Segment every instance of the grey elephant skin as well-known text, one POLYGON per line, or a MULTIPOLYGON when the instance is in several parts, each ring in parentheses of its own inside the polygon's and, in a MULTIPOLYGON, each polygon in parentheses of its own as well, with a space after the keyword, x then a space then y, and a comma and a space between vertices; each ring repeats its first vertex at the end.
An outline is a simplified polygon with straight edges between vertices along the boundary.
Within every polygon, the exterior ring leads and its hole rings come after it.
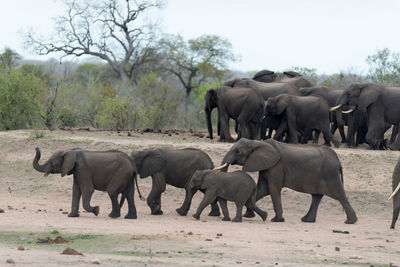
MULTIPOLYGON (((298 143, 298 132, 309 130, 309 134, 313 130, 317 130, 323 133, 324 140, 326 145, 330 146, 330 143, 333 139, 331 132, 330 134, 329 117, 329 106, 325 100, 314 96, 295 96, 287 94, 282 94, 275 97, 270 97, 265 106, 265 112, 266 116, 271 115, 284 115, 285 123, 281 123, 274 139, 280 139, 283 134, 288 130, 289 138, 289 143, 298 143)), ((308 137, 307 132, 303 136, 308 137)), ((317 143, 318 139, 313 141, 317 143)), ((308 142, 307 138, 304 142, 308 142)))
POLYGON ((134 199, 134 183, 137 171, 135 166, 127 154, 116 150, 104 151, 88 151, 79 149, 63 150, 56 151, 43 165, 39 164, 41 153, 39 148, 36 148, 36 155, 33 161, 33 165, 34 169, 47 175, 51 173, 60 173, 62 177, 73 174, 72 203, 71 212, 67 215, 70 217, 79 217, 79 203, 82 195, 83 208, 87 211, 93 213, 97 216, 99 213, 99 206, 94 207, 90 205, 91 198, 94 190, 106 191, 111 199, 112 206, 112 210, 109 216, 115 218, 120 216, 120 207, 118 203, 118 196, 120 193, 127 199, 128 205, 128 213, 124 218, 131 219, 137 219, 137 214, 134 199))
MULTIPOLYGON (((368 131, 366 135, 366 140, 372 149, 381 149, 384 145, 384 134, 390 125, 398 126, 400 122, 400 87, 392 87, 380 85, 373 83, 354 83, 347 88, 339 98, 337 102, 338 106, 343 105, 349 105, 352 109, 350 110, 360 110, 367 113, 368 131)), ((389 145, 392 150, 400 150, 400 138, 396 138, 393 144, 389 145)))
MULTIPOLYGON (((242 139, 234 144, 224 157, 222 163, 235 164, 243 166, 243 171, 250 172, 259 171, 256 201, 267 195, 271 195, 272 200, 275 212, 275 217, 271 219, 274 222, 280 222, 284 221, 282 214, 281 191, 283 187, 287 187, 299 192, 308 193, 312 195, 312 202, 309 211, 302 219, 303 222, 315 222, 319 204, 323 196, 326 195, 339 201, 343 207, 347 216, 345 223, 352 224, 357 221, 357 217, 346 196, 343 181, 342 166, 336 154, 333 150, 326 146, 289 144, 283 143, 270 139, 264 142, 253 140, 242 139)), ((246 212, 245 216, 254 216, 254 214, 246 212)))
POLYGON ((217 200, 221 207, 224 216, 222 220, 225 221, 231 221, 227 207, 227 201, 233 201, 236 205, 236 215, 232 220, 232 222, 242 222, 242 212, 243 206, 246 206, 249 211, 254 211, 265 221, 267 216, 266 212, 257 207, 255 203, 256 199, 256 185, 253 179, 246 173, 242 171, 237 171, 228 173, 217 170, 197 170, 194 174, 190 181, 189 187, 191 191, 195 191, 199 189, 205 190, 204 196, 198 207, 196 213, 192 216, 199 221, 202 212, 206 206, 217 200))
POLYGON ((400 193, 398 192, 396 192, 397 187, 400 186, 400 159, 399 159, 394 169, 392 177, 392 187, 394 194, 395 195, 391 196, 393 199, 393 213, 391 227, 389 228, 394 229, 399 215, 400 207, 400 193))
POLYGON ((276 82, 296 77, 301 77, 303 76, 299 73, 294 71, 287 71, 282 73, 278 73, 273 71, 267 70, 261 70, 254 75, 252 79, 258 81, 268 83, 272 82, 276 82))
POLYGON ((252 139, 260 139, 260 134, 263 117, 264 102, 262 97, 256 90, 249 88, 232 88, 225 86, 217 88, 211 88, 206 92, 205 99, 205 111, 208 130, 210 139, 213 139, 213 133, 211 117, 211 113, 214 108, 217 108, 218 112, 218 123, 220 126, 220 141, 234 142, 234 141, 230 134, 229 119, 232 118, 238 123, 238 139, 242 137, 252 139))
MULTIPOLYGON (((214 168, 213 163, 208 155, 204 152, 198 149, 191 148, 181 149, 170 149, 153 148, 140 151, 133 151, 130 155, 136 165, 141 178, 151 176, 152 180, 152 188, 147 198, 147 203, 151 210, 151 214, 156 215, 164 214, 161 208, 161 195, 166 189, 166 185, 168 184, 178 188, 185 188, 186 192, 185 199, 181 207, 175 210, 182 216, 186 215, 191 206, 191 193, 188 189, 189 181, 193 174, 197 170, 210 169, 214 168)), ((217 203, 215 202, 209 215, 214 216, 219 216, 220 214, 217 203)))

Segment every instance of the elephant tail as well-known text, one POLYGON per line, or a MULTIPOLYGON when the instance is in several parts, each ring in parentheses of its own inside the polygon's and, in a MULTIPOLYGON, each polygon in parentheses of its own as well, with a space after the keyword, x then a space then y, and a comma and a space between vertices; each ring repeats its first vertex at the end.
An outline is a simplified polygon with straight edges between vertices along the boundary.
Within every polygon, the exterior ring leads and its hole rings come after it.
MULTIPOLYGON (((133 178, 135 181, 139 196, 140 200, 144 201, 145 199, 142 195, 139 188, 137 180, 137 176, 136 173, 134 173, 133 178)), ((126 193, 124 192, 122 192, 121 199, 119 205, 120 209, 122 207, 126 197, 126 193)), ((135 186, 134 184, 133 186, 135 186)))
POLYGON ((137 180, 138 180, 137 177, 136 173, 135 172, 134 177, 135 182, 138 192, 138 193, 140 200, 144 201, 145 199, 142 195, 139 188, 137 180))
POLYGON ((339 168, 340 172, 341 180, 344 185, 343 172, 342 166, 340 163, 340 170, 339 168))

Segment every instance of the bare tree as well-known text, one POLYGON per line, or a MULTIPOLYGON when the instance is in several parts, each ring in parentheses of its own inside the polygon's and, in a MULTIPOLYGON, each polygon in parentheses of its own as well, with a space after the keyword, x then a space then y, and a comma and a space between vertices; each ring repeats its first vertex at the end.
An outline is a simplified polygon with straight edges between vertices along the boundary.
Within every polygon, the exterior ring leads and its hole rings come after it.
POLYGON ((45 55, 53 53, 62 52, 62 57, 69 56, 75 56, 79 57, 85 55, 97 57, 107 62, 118 75, 124 84, 129 86, 132 82, 136 82, 135 74, 140 66, 147 63, 153 57, 156 50, 153 45, 155 44, 155 25, 147 20, 145 14, 152 9, 161 7, 163 0, 111 0, 95 1, 73 0, 64 0, 67 10, 66 15, 55 20, 55 32, 54 36, 45 40, 36 36, 33 32, 28 32, 26 40, 26 45, 33 48, 36 53, 40 55, 45 55))

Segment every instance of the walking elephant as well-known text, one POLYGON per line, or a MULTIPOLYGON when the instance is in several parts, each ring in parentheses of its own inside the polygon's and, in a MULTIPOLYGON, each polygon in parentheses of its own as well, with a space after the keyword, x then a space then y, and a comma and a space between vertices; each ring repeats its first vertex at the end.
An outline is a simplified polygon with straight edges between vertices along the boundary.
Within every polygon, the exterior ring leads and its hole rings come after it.
MULTIPOLYGON (((137 167, 138 173, 141 178, 152 176, 152 188, 147 198, 147 203, 151 210, 151 214, 156 215, 164 214, 161 208, 161 195, 166 189, 166 184, 179 188, 185 188, 186 194, 185 199, 181 207, 175 210, 181 215, 186 215, 191 206, 191 193, 188 189, 189 181, 193 174, 197 170, 210 169, 214 168, 213 163, 208 155, 204 152, 198 149, 191 148, 179 149, 163 149, 154 148, 150 149, 145 149, 141 151, 133 151, 130 155, 137 167)), ((219 216, 220 214, 217 203, 213 203, 209 216, 219 216)))
POLYGON ((262 96, 255 90, 250 88, 233 88, 225 86, 217 88, 209 88, 205 96, 205 108, 206 118, 210 139, 213 139, 213 133, 211 117, 211 113, 214 108, 218 108, 218 119, 220 126, 220 141, 234 142, 230 133, 229 120, 231 118, 238 122, 238 138, 243 137, 251 139, 260 139, 260 131, 263 117, 264 103, 262 96))
MULTIPOLYGON (((287 144, 270 139, 266 141, 261 141, 242 139, 235 143, 224 157, 222 163, 223 170, 226 172, 230 164, 243 166, 243 171, 250 172, 259 172, 259 177, 257 185, 257 190, 256 201, 265 196, 270 195, 272 200, 275 213, 275 217, 271 218, 273 222, 283 222, 281 196, 281 191, 283 187, 287 187, 299 192, 308 193, 312 195, 312 202, 308 212, 302 219, 303 222, 315 222, 319 204, 323 196, 326 195, 339 201, 343 207, 347 217, 345 223, 352 224, 357 221, 357 217, 346 196, 344 188, 342 167, 337 155, 333 150, 325 146, 287 144)), ((250 212, 244 214, 248 217, 255 216, 250 212)))
MULTIPOLYGON (((339 108, 343 105, 348 105, 351 107, 350 111, 356 110, 360 110, 367 113, 368 127, 368 131, 366 135, 366 142, 374 149, 378 149, 382 148, 384 141, 384 134, 390 125, 399 125, 400 121, 400 87, 391 87, 380 85, 373 83, 353 83, 342 93, 337 102, 337 106, 334 108, 339 108)), ((396 139, 395 143, 400 141, 396 139)))
POLYGON ((400 159, 399 159, 394 169, 392 177, 392 188, 393 192, 389 195, 389 200, 393 198, 393 214, 392 218, 391 229, 394 229, 399 215, 400 207, 400 194, 398 193, 400 189, 400 159))
POLYGON ((256 185, 252 177, 242 171, 237 171, 228 173, 217 170, 197 170, 194 174, 189 183, 189 188, 191 192, 200 189, 206 190, 204 196, 196 212, 193 216, 195 219, 199 220, 202 212, 206 206, 212 203, 217 199, 224 214, 223 221, 231 221, 227 207, 227 200, 235 202, 237 210, 236 215, 232 221, 233 222, 242 222, 242 210, 244 205, 251 211, 255 211, 265 222, 267 215, 267 213, 256 206, 255 202, 256 198, 256 185))
MULTIPOLYGON (((275 97, 270 97, 265 106, 265 115, 283 115, 285 119, 279 128, 274 139, 279 139, 281 134, 287 130, 289 135, 289 143, 298 143, 299 132, 304 132, 307 130, 317 130, 322 132, 326 145, 330 146, 330 143, 333 138, 330 132, 329 125, 329 108, 327 102, 319 97, 311 96, 295 96, 287 94, 282 94, 275 97)), ((314 144, 318 142, 318 140, 314 140, 314 144)), ((304 134, 305 138, 309 135, 304 134)))
MULTIPOLYGON (((120 216, 120 207, 118 203, 118 196, 120 193, 127 199, 128 205, 128 213, 124 218, 131 219, 137 219, 137 214, 134 199, 134 180, 136 180, 136 175, 137 171, 135 165, 125 153, 116 150, 104 151, 88 151, 79 149, 63 150, 56 151, 43 165, 39 164, 41 153, 39 148, 36 148, 36 154, 33 163, 34 170, 44 173, 44 177, 52 173, 59 173, 63 176, 73 174, 72 203, 71 211, 67 217, 79 217, 79 203, 82 195, 83 208, 87 211, 93 213, 97 216, 99 213, 99 206, 91 207, 90 202, 94 190, 106 191, 111 199, 112 206, 112 210, 109 216, 115 218, 120 216)), ((139 188, 137 187, 140 196, 139 188)))

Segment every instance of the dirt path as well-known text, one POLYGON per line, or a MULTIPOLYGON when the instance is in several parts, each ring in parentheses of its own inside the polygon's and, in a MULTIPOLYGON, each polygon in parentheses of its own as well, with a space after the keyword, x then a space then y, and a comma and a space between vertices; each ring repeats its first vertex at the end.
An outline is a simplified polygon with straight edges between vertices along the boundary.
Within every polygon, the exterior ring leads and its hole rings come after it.
MULTIPOLYGON (((338 202, 326 197, 322 199, 316 223, 306 224, 299 220, 307 211, 311 198, 307 195, 285 189, 282 195, 285 223, 273 223, 268 220, 274 216, 270 197, 258 201, 260 207, 269 213, 267 221, 263 223, 260 218, 244 219, 243 223, 222 222, 220 217, 207 217, 208 210, 203 212, 200 222, 191 217, 202 196, 197 194, 187 217, 178 216, 174 210, 183 202, 184 191, 168 186, 162 198, 163 216, 151 216, 145 202, 135 199, 138 215, 138 220, 110 219, 107 215, 112 208, 107 195, 96 191, 91 202, 101 207, 99 217, 81 211, 81 218, 66 218, 70 207, 72 177, 50 176, 46 179, 39 179, 40 174, 32 169, 31 164, 36 146, 41 147, 45 159, 56 149, 79 147, 96 150, 116 148, 127 152, 152 146, 195 147, 205 150, 217 165, 231 145, 186 135, 136 134, 128 138, 125 133, 46 132, 44 138, 36 139, 27 131, 0 132, 0 146, 2 150, 0 157, 0 209, 4 209, 6 213, 0 213, 0 265, 6 265, 6 259, 11 259, 18 265, 50 266, 71 265, 84 266, 93 265, 93 260, 98 260, 102 265, 125 266, 186 266, 191 264, 195 266, 230 266, 234 265, 275 266, 336 266, 345 265, 368 266, 387 266, 391 263, 400 264, 400 231, 389 229, 391 218, 391 202, 385 199, 391 188, 391 174, 400 153, 389 151, 372 151, 364 149, 336 149, 344 168, 345 187, 350 201, 357 213, 359 220, 355 225, 344 225, 345 215, 338 202), (36 237, 54 236, 49 232, 56 232, 63 236, 74 235, 76 239, 67 244, 51 245, 36 244, 36 237), (67 246, 83 252, 84 256, 60 255, 67 246), (81 235, 94 235, 92 240, 80 240, 81 235), (334 233, 333 230, 346 231, 350 233, 334 233), (24 246, 24 251, 17 250, 18 245, 24 246)), ((151 179, 143 179, 138 182, 142 191, 146 196, 151 188, 151 179)), ((229 204, 230 214, 234 214, 234 206, 229 204)))

